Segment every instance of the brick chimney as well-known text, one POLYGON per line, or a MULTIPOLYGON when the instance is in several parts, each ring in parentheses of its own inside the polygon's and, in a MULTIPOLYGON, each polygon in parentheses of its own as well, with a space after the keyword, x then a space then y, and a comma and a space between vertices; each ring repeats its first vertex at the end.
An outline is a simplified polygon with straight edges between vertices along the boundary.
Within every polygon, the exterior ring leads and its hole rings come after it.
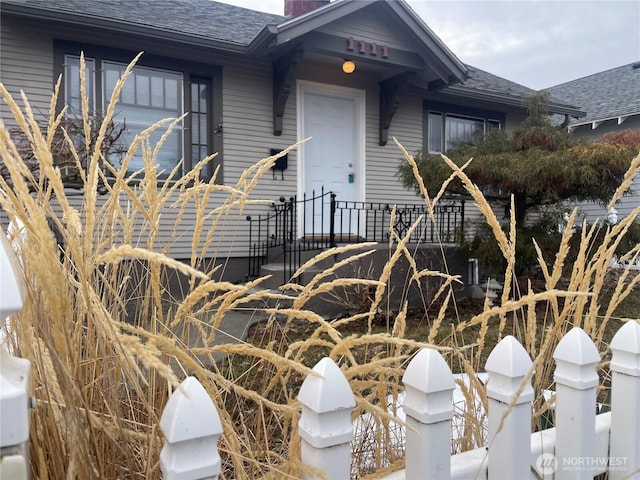
POLYGON ((284 11, 285 16, 296 17, 304 14, 311 11, 329 4, 331 0, 285 0, 284 11))

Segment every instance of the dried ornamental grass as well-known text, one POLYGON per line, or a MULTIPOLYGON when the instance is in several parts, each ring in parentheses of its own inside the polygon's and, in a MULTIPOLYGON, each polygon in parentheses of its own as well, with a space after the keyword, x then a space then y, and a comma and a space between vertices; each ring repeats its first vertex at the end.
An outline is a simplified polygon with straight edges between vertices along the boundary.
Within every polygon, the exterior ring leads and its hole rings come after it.
MULTIPOLYGON (((601 305, 604 280, 612 253, 638 212, 607 231, 601 244, 592 246, 593 230, 585 231, 566 289, 559 286, 572 228, 567 228, 558 253, 551 263, 537 251, 548 290, 538 293, 513 290, 516 236, 513 216, 506 235, 483 195, 453 163, 451 179, 460 177, 492 229, 507 263, 505 290, 497 306, 487 305, 472 320, 455 322, 457 300, 451 285, 461 280, 447 271, 419 270, 407 241, 420 220, 400 239, 391 232, 387 265, 371 279, 333 278, 337 269, 369 255, 372 245, 364 244, 325 251, 301 267, 296 276, 339 253, 343 260, 315 275, 307 285, 290 284, 287 293, 260 292, 261 278, 240 286, 212 279, 221 266, 209 263, 223 235, 231 235, 226 222, 240 217, 245 206, 260 202, 250 197, 262 174, 269 172, 276 157, 268 157, 246 169, 234 187, 201 181, 199 173, 213 157, 205 159, 180 178, 177 168, 162 182, 154 160, 161 144, 151 145, 148 137, 155 128, 166 131, 160 142, 181 119, 160 122, 136 137, 119 169, 107 162, 100 147, 108 126, 95 130, 83 101, 86 168, 78 161, 84 188, 81 196, 70 197, 52 159, 51 142, 64 112, 56 114, 57 87, 52 98, 47 132, 42 131, 24 95, 22 109, 0 84, 0 91, 23 133, 30 139, 41 176, 34 178, 4 125, 0 125, 0 153, 11 181, 0 178, 0 206, 9 218, 24 225, 23 237, 15 236, 29 290, 28 303, 12 320, 6 341, 33 364, 33 391, 39 402, 31 417, 31 470, 34 478, 157 478, 162 437, 157 425, 170 392, 187 373, 198 377, 220 411, 224 432, 220 443, 224 478, 300 478, 297 391, 318 348, 336 361, 349 380, 356 398, 354 417, 367 412, 375 425, 353 445, 353 477, 372 478, 402 466, 401 451, 394 442, 394 426, 402 424, 388 408, 389 398, 395 399, 402 389, 401 377, 414 352, 428 345, 440 349, 454 370, 468 373, 466 431, 454 449, 476 447, 486 434, 472 398, 475 391, 485 409, 487 402, 484 387, 476 375, 494 341, 510 333, 521 341, 535 362, 529 376, 537 393, 533 424, 549 409, 540 392, 552 385, 552 352, 559 339, 572 325, 583 325, 605 355, 604 332, 618 304, 628 296, 640 278, 625 270, 616 284, 609 305, 601 305), (440 304, 423 340, 408 337, 407 307, 392 313, 396 320, 383 334, 372 331, 375 314, 390 307, 382 305, 392 269, 403 257, 409 263, 408 283, 431 277, 441 280, 432 302, 440 304), (285 328, 296 320, 312 326, 309 338, 292 343, 274 341, 260 347, 245 342, 213 345, 219 327, 229 311, 252 308, 285 328), (376 288, 369 310, 331 322, 309 308, 309 299, 348 288, 376 288), (160 228, 162 211, 168 207, 179 211, 172 231, 191 235, 192 254, 187 265, 170 258, 160 228), (168 290, 169 276, 179 274, 188 278, 188 290, 180 297, 168 290), (131 175, 125 167, 138 148, 143 152, 144 169, 131 175), (360 325, 360 333, 343 335, 342 327, 360 325), (534 313, 537 306, 546 312, 542 323, 534 313), (227 196, 222 203, 213 204, 214 194, 227 196), (241 370, 231 368, 238 358, 244 362, 241 370), (265 308, 249 307, 264 300, 265 308), (219 360, 230 355, 230 365, 219 360), (99 186, 108 193, 99 197, 99 186)), ((422 188, 428 216, 432 218, 444 188, 433 198, 422 188)), ((112 119, 117 95, 110 101, 104 121, 112 119)), ((635 159, 626 179, 634 177, 640 160, 635 159)), ((409 163, 412 157, 399 145, 409 163)))

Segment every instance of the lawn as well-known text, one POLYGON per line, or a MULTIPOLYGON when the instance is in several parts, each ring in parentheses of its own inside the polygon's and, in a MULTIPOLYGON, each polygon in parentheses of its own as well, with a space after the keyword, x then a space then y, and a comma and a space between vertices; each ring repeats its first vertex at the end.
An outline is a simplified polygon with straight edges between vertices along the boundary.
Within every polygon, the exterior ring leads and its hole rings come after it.
MULTIPOLYGON (((278 351, 286 352, 291 346, 308 339, 318 332, 318 325, 314 322, 297 318, 289 319, 285 316, 275 317, 252 324, 246 338, 247 342, 258 348, 272 348, 278 351)), ((434 345, 447 347, 455 345, 471 350, 476 345, 482 325, 474 325, 459 329, 458 327, 469 323, 485 309, 484 299, 465 298, 456 302, 454 307, 448 308, 433 341, 434 345)), ((433 331, 433 324, 441 310, 443 304, 436 302, 427 309, 414 309, 407 312, 404 329, 404 338, 423 343, 433 331)), ((342 324, 339 319, 327 319, 332 323, 338 324, 336 329, 342 337, 357 336, 367 333, 376 334, 392 334, 394 322, 392 311, 388 316, 384 313, 376 315, 368 331, 368 319, 364 318, 342 324)), ((615 309, 604 330, 603 340, 606 346, 625 320, 638 318, 640 310, 640 286, 635 286, 630 294, 615 309)), ((326 346, 320 344, 306 350, 304 357, 304 365, 311 367, 322 358, 330 354, 331 349, 327 333, 319 333, 318 338, 327 342, 326 346)), ((485 335, 486 348, 480 358, 480 365, 484 365, 491 349, 504 334, 500 336, 500 326, 497 316, 489 320, 485 335)), ((618 272, 613 270, 607 274, 605 290, 601 293, 601 301, 605 306, 610 301, 619 276, 618 272)), ((507 321, 505 325, 506 331, 518 338, 522 338, 523 325, 521 319, 522 315, 514 314, 507 321)), ((537 324, 544 325, 548 320, 548 305, 537 305, 535 308, 537 324)), ((361 346, 357 356, 363 360, 369 355, 380 353, 375 347, 361 346)), ((544 287, 542 282, 538 281, 534 291, 541 292, 544 287)), ((461 371, 460 365, 452 364, 453 373, 461 371)), ((536 341, 539 348, 540 334, 536 341)))

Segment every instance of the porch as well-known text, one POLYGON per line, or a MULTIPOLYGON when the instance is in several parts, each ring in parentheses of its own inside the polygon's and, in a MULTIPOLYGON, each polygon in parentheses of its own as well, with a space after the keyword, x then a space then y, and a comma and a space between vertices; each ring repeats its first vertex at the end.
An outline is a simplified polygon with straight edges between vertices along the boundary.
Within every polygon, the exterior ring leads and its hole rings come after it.
POLYGON ((352 243, 373 242, 383 245, 388 244, 393 237, 402 238, 409 234, 409 243, 415 246, 459 246, 462 239, 466 201, 458 198, 448 198, 435 206, 431 216, 426 204, 394 204, 382 202, 362 202, 341 200, 334 192, 321 189, 320 193, 312 190, 311 195, 303 194, 303 199, 280 197, 278 201, 273 202, 268 213, 245 217, 249 223, 249 245, 247 279, 253 279, 271 272, 281 285, 289 282, 300 266, 319 253, 330 248, 352 243))

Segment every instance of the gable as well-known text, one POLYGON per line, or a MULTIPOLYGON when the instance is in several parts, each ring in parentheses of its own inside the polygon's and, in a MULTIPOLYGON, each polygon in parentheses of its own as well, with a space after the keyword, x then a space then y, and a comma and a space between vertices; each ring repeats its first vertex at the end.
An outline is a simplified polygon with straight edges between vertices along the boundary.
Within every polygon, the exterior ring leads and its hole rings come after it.
POLYGON ((434 82, 450 84, 461 80, 456 73, 442 68, 433 52, 411 34, 411 30, 386 5, 382 4, 363 9, 317 29, 316 33, 319 37, 319 43, 330 44, 330 39, 338 39, 337 51, 352 60, 375 64, 385 59, 391 68, 414 71, 425 83, 434 82))
POLYGON ((395 68, 397 73, 414 72, 422 83, 421 88, 434 90, 463 80, 466 74, 466 67, 439 39, 402 0, 351 1, 345 0, 331 3, 324 7, 296 18, 291 19, 269 29, 269 35, 259 35, 253 46, 253 51, 260 55, 276 58, 296 48, 327 56, 359 61, 369 66, 377 66, 381 68, 395 68))

